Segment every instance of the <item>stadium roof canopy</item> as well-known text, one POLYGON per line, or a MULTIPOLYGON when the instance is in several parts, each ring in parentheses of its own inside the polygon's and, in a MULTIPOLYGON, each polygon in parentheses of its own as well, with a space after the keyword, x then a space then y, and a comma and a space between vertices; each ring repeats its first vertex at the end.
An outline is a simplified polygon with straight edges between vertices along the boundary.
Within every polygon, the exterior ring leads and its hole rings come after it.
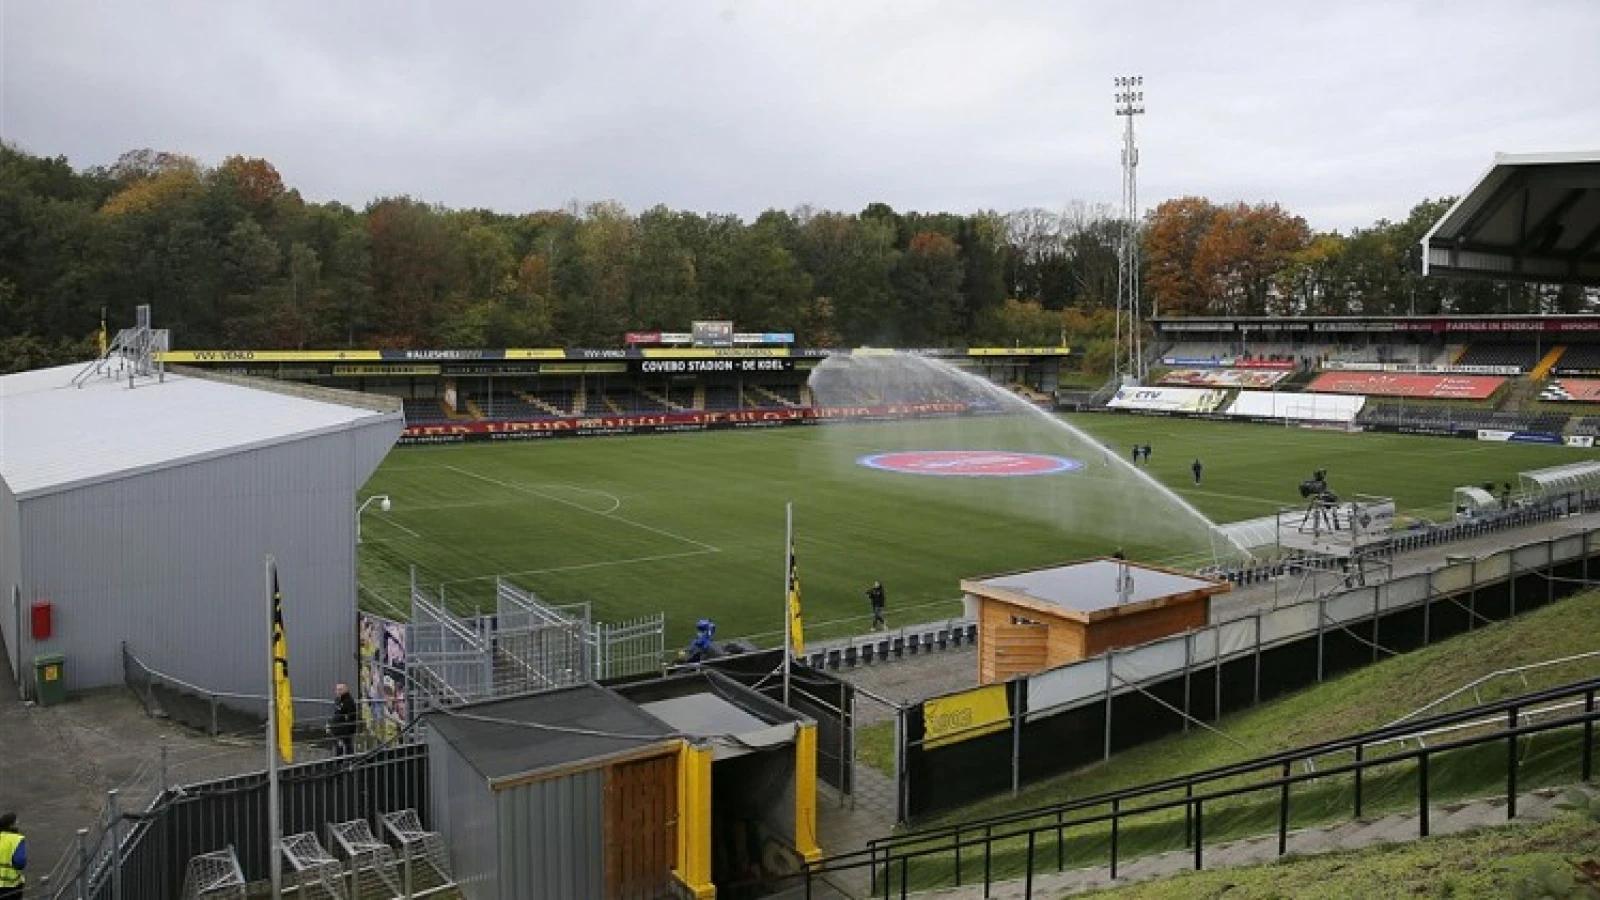
POLYGON ((1493 165, 1422 238, 1423 274, 1472 275, 1498 279, 1600 285, 1600 150, 1568 153, 1497 154, 1493 165))
POLYGON ((74 388, 73 379, 84 367, 71 365, 0 376, 0 478, 18 500, 111 480, 387 420, 404 421, 397 401, 346 392, 219 376, 195 377, 168 371, 163 381, 141 380, 131 389, 126 382, 97 376, 74 388))

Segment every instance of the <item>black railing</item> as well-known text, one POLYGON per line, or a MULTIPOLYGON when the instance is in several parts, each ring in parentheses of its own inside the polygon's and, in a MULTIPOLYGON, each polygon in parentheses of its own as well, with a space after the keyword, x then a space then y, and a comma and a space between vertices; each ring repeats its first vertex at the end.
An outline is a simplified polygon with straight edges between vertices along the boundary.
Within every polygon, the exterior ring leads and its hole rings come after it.
POLYGON ((1197 870, 1203 863, 1203 810, 1206 802, 1276 790, 1278 847, 1280 855, 1286 851, 1292 786, 1304 782, 1352 774, 1353 814, 1358 819, 1363 813, 1363 775, 1369 769, 1418 759, 1421 835, 1427 836, 1427 758, 1446 752, 1506 741, 1508 818, 1516 816, 1517 739, 1527 735, 1581 725, 1580 779, 1587 782, 1592 776, 1593 727, 1600 714, 1594 705, 1600 679, 1594 679, 1470 708, 1122 790, 981 819, 874 840, 865 849, 829 857, 804 867, 808 894, 812 880, 826 874, 869 868, 875 889, 881 884, 886 896, 897 875, 902 897, 909 890, 908 876, 912 860, 949 855, 948 867, 957 886, 963 883, 963 852, 982 847, 985 897, 993 876, 996 843, 1027 841, 1024 875, 1030 895, 1039 835, 1053 834, 1057 871, 1064 869, 1067 830, 1090 825, 1109 824, 1109 868, 1114 879, 1120 862, 1119 836, 1126 819, 1183 809, 1185 845, 1192 848, 1197 870), (1504 712, 1508 727, 1491 733, 1369 758, 1364 749, 1376 743, 1390 743, 1504 712), (1517 721, 1540 703, 1582 697, 1583 713, 1518 727, 1517 721), (1270 768, 1280 772, 1268 780, 1197 793, 1196 787, 1270 768), (1354 751, 1352 762, 1293 773, 1294 763, 1345 750, 1354 751), (1158 801, 1128 809, 1126 802, 1182 789, 1184 797, 1158 801), (1069 819, 1068 814, 1109 804, 1111 811, 1069 819), (1020 823, 1042 819, 1052 820, 1026 827, 1020 823))

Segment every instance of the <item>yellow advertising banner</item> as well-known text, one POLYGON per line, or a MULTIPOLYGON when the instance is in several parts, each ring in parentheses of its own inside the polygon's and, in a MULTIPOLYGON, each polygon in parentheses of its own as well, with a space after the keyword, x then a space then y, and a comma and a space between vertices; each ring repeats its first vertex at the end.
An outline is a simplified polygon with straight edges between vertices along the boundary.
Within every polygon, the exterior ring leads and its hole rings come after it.
POLYGON ((299 362, 377 361, 382 358, 380 350, 315 350, 297 351, 275 350, 193 350, 189 351, 168 351, 160 355, 161 361, 169 363, 299 362))
POLYGON ((566 351, 561 349, 505 349, 504 358, 509 360, 528 359, 548 359, 559 360, 568 358, 566 351))
POLYGON ((441 374, 441 365, 432 365, 399 364, 401 365, 336 365, 332 367, 332 375, 339 377, 385 376, 436 376, 441 374))
POLYGON ((775 348, 745 347, 733 348, 644 348, 639 352, 643 357, 649 359, 739 358, 782 357, 791 356, 788 348, 781 347, 775 348))
POLYGON ((969 356, 1068 356, 1071 352, 1069 347, 995 347, 993 348, 970 348, 966 351, 969 356))
POLYGON ((1006 684, 997 684, 957 694, 924 701, 924 749, 930 749, 1001 731, 1008 727, 1010 715, 1006 684))

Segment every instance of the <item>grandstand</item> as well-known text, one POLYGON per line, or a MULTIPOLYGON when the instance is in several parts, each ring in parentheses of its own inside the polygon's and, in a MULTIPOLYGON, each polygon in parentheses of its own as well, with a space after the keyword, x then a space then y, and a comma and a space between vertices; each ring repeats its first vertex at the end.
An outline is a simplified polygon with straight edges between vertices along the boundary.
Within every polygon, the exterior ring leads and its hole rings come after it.
POLYGON ((1600 344, 1574 344, 1568 346, 1555 362, 1551 371, 1557 375, 1593 375, 1600 374, 1600 344))
POLYGON ((1458 366, 1487 366, 1513 368, 1521 372, 1531 371, 1544 354, 1543 348, 1531 343, 1473 343, 1453 363, 1458 366))

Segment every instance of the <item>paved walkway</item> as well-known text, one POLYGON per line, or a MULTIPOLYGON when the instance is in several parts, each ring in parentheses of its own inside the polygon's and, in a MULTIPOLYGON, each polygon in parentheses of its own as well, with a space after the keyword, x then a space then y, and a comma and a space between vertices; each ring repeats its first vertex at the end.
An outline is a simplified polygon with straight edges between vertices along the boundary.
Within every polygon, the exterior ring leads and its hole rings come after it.
POLYGON ((0 758, 8 762, 0 778, 0 810, 14 811, 29 843, 29 882, 36 895, 47 875, 59 884, 64 870, 57 865, 76 859, 77 829, 90 827, 93 838, 106 820, 107 790, 119 789, 119 804, 124 811, 142 811, 160 790, 163 777, 162 750, 165 746, 165 784, 184 784, 264 769, 266 761, 264 744, 225 739, 213 739, 170 722, 149 717, 127 689, 111 688, 74 694, 67 703, 49 708, 21 703, 9 666, 0 658, 0 758))
MULTIPOLYGON (((993 900, 1028 900, 1032 898, 1055 898, 1193 871, 1193 853, 1187 849, 1123 862, 1114 881, 1107 866, 1036 875, 1029 895, 1024 880, 1012 880, 992 885, 988 895, 993 900)), ((1419 836, 1419 814, 1413 812, 1289 833, 1287 854, 1301 856, 1359 849, 1373 845, 1411 841, 1419 836)), ((1430 807, 1429 836, 1443 836, 1507 823, 1505 797, 1430 807)), ((1278 860, 1276 833, 1203 848, 1204 869, 1210 870, 1262 864, 1278 860)), ((1554 817, 1561 790, 1545 790, 1518 795, 1518 817, 1512 823, 1532 823, 1554 817)), ((980 900, 986 895, 981 884, 924 892, 915 895, 928 900, 980 900)))

